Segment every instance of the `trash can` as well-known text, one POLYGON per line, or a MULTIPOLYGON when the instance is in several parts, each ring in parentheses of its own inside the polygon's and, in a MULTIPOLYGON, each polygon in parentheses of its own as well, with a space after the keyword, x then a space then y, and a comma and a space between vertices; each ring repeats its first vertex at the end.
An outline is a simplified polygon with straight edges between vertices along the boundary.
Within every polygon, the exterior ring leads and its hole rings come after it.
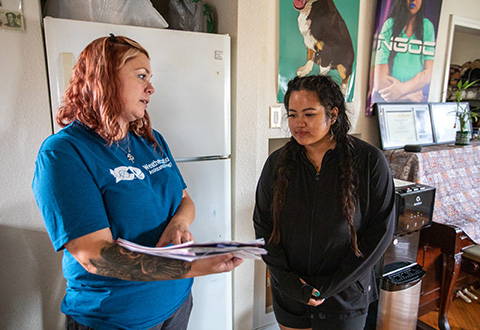
POLYGON ((377 330, 415 330, 416 328, 421 287, 422 279, 426 273, 421 266, 413 262, 402 262, 390 263, 384 267, 383 274, 380 279, 380 297, 378 306, 377 325, 377 330))

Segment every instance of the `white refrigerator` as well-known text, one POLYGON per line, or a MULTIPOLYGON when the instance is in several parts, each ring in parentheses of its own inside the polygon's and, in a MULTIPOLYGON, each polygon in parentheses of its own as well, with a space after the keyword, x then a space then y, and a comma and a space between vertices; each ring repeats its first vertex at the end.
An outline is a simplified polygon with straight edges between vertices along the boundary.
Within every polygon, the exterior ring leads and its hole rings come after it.
MULTIPOLYGON (((164 136, 180 169, 196 207, 196 217, 191 229, 196 241, 231 240, 231 169, 230 150, 231 146, 230 121, 230 36, 152 28, 108 24, 46 17, 44 21, 45 39, 52 112, 56 111, 71 74, 71 70, 80 53, 88 43, 99 37, 111 34, 126 36, 140 43, 150 53, 153 76, 151 80, 156 91, 151 97, 148 109, 154 128, 164 136)), ((190 330, 232 330, 232 273, 226 273, 195 278, 193 289, 194 305, 189 325, 190 330)), ((55 133, 59 128, 56 123, 52 123, 55 133)))

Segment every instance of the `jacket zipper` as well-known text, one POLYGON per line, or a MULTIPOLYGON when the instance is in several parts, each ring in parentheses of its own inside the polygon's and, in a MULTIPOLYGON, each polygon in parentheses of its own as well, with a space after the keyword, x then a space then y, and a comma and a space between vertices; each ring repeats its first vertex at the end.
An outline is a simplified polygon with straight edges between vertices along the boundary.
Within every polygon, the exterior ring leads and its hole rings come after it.
MULTIPOLYGON (((315 186, 313 198, 312 211, 311 215, 310 232, 309 251, 309 256, 308 271, 310 275, 311 273, 311 260, 312 252, 313 232, 313 226, 314 222, 315 206, 316 196, 318 185, 317 183, 315 186)), ((315 177, 315 181, 319 181, 319 172, 316 172, 315 177)))
MULTIPOLYGON (((310 230, 309 254, 308 271, 309 275, 312 273, 311 268, 312 250, 313 234, 314 216, 316 207, 316 196, 318 187, 318 183, 316 183, 315 186, 313 198, 312 209, 311 217, 310 230)), ((316 172, 314 180, 317 181, 319 180, 319 172, 320 171, 316 172)), ((313 310, 313 306, 310 310, 310 316, 313 320, 314 315, 313 310)))

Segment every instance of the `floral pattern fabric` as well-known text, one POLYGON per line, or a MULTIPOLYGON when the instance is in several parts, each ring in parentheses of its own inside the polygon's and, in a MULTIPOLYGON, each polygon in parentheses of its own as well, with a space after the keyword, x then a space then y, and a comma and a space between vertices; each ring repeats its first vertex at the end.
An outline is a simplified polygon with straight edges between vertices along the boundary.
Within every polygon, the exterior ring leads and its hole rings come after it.
POLYGON ((444 224, 458 227, 464 231, 475 243, 480 244, 480 142, 472 141, 469 146, 441 145, 423 147, 421 152, 406 152, 402 149, 386 150, 384 154, 388 162, 394 178, 428 185, 436 188, 435 204, 434 208, 433 221, 444 224))

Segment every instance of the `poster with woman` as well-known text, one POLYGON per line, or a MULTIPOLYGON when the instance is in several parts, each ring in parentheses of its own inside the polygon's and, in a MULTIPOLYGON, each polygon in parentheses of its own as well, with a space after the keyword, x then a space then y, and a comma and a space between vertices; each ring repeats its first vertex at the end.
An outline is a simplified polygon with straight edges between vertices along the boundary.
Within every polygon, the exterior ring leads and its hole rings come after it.
POLYGON ((321 73, 331 76, 342 88, 348 102, 352 101, 354 88, 359 14, 359 0, 279 0, 279 7, 280 18, 279 23, 279 57, 277 101, 282 103, 287 87, 287 82, 296 76, 303 76, 321 73))
POLYGON ((366 108, 366 115, 372 115, 374 102, 410 102, 415 103, 428 102, 429 89, 435 52, 436 40, 440 15, 442 0, 378 0, 372 49, 369 85, 366 108))

